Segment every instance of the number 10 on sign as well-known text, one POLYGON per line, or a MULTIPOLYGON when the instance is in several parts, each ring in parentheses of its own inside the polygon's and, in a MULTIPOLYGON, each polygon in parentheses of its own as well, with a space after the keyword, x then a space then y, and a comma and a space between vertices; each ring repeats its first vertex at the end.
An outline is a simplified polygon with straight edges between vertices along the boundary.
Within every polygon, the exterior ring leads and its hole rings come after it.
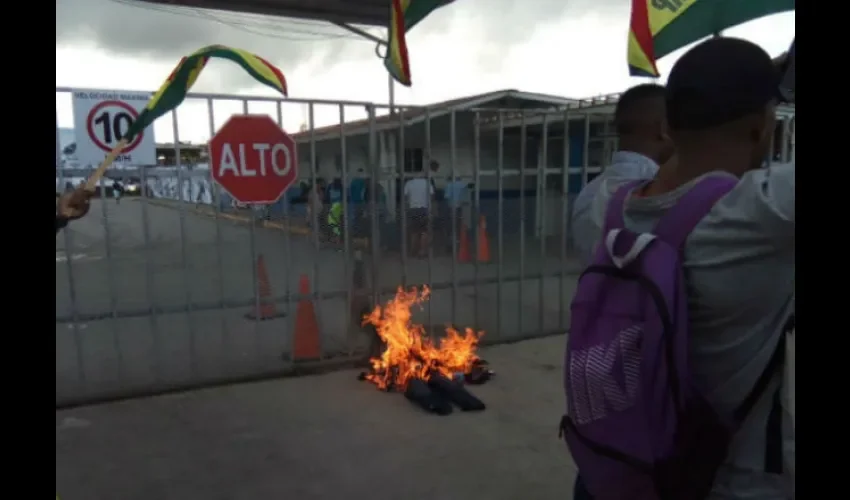
MULTIPOLYGON (((123 138, 126 132, 135 120, 133 116, 128 112, 124 111, 119 111, 112 116, 109 110, 103 110, 99 115, 95 116, 93 123, 101 128, 101 135, 104 139, 104 143, 114 145, 123 138)), ((139 134, 140 138, 143 134, 139 134)))
MULTIPOLYGON (((110 152, 124 137, 126 132, 138 116, 138 112, 125 102, 119 101, 103 101, 94 106, 90 111, 87 117, 87 133, 96 146, 106 153, 110 152)), ((132 153, 142 140, 144 136, 144 132, 137 135, 124 149, 123 154, 132 153)))
MULTIPOLYGON (((146 92, 80 90, 73 93, 74 120, 74 128, 77 145, 76 152, 77 160, 82 164, 99 165, 109 153, 119 144, 150 98, 150 94, 146 92)), ((133 166, 156 165, 156 152, 152 128, 148 128, 142 133, 135 136, 131 142, 125 146, 117 161, 133 166)))

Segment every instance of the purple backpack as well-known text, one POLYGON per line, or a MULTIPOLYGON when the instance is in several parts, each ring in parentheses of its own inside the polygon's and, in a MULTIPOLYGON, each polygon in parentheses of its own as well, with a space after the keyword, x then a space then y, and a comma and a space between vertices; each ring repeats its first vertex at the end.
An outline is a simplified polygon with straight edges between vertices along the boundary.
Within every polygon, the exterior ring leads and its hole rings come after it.
POLYGON ((711 207, 737 184, 734 178, 710 175, 694 186, 662 217, 652 233, 637 234, 623 227, 624 200, 642 181, 629 182, 616 192, 609 203, 602 237, 591 265, 582 273, 571 306, 571 321, 565 365, 565 387, 569 409, 559 425, 583 480, 595 500, 699 500, 709 495, 717 470, 726 457, 731 438, 768 384, 778 359, 772 361, 731 420, 720 418, 693 386, 689 363, 689 337, 687 299, 683 268, 683 249, 686 238, 711 207))

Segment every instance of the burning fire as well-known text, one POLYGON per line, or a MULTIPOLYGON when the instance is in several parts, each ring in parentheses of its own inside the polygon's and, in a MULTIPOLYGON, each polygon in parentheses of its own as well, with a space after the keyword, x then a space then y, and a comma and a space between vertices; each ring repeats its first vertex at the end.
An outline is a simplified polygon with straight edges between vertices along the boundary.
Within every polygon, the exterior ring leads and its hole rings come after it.
POLYGON ((364 317, 363 325, 369 324, 374 326, 380 339, 384 342, 385 348, 381 356, 370 360, 372 371, 364 377, 373 382, 381 389, 397 388, 403 390, 411 379, 417 378, 428 380, 432 373, 438 373, 450 379, 457 373, 469 373, 478 359, 476 351, 479 340, 483 333, 466 328, 463 334, 450 327, 446 327, 446 336, 436 342, 429 337, 422 325, 411 323, 411 307, 415 305, 419 306, 429 298, 430 289, 423 285, 421 293, 414 286, 409 292, 399 287, 394 298, 387 302, 384 307, 378 306, 369 314, 364 317))

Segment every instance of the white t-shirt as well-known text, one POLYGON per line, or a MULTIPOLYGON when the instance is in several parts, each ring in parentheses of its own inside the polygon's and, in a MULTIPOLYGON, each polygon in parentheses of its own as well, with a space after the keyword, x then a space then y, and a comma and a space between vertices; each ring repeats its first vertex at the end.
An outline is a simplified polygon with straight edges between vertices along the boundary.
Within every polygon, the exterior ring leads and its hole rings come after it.
MULTIPOLYGON (((777 343, 783 341, 783 325, 794 310, 795 280, 795 165, 780 164, 746 173, 731 192, 717 202, 708 214, 695 228, 686 241, 684 267, 689 288, 691 368, 696 385, 718 412, 728 416, 744 400, 767 365, 777 343)), ((787 398, 783 402, 783 451, 785 455, 786 477, 764 473, 766 427, 773 396, 783 375, 777 373, 733 440, 728 457, 718 473, 710 500, 731 499, 785 500, 792 495, 795 466, 795 433, 787 398)), ((576 224, 576 242, 585 256, 592 255, 596 241, 600 238, 608 203, 613 192, 628 179, 612 177, 603 179, 588 209, 579 216, 581 224, 576 224)), ((695 184, 695 180, 662 195, 626 199, 624 210, 625 224, 629 229, 640 232, 651 231, 659 218, 695 184)), ((730 175, 723 172, 705 175, 730 175)))
MULTIPOLYGON (((590 214, 593 204, 603 184, 616 183, 627 180, 652 179, 657 174, 659 167, 653 160, 641 154, 629 151, 617 151, 612 157, 611 163, 594 179, 584 186, 576 198, 573 207, 571 226, 574 235, 585 235, 594 233, 594 222, 590 214)), ((581 256, 589 262, 593 253, 581 256)))
POLYGON ((431 196, 435 193, 433 187, 426 178, 416 178, 407 180, 404 189, 404 194, 409 204, 409 208, 429 208, 431 196))
POLYGON ((320 195, 317 191, 317 189, 314 185, 310 190, 308 194, 308 214, 314 212, 318 214, 322 212, 323 203, 320 195))

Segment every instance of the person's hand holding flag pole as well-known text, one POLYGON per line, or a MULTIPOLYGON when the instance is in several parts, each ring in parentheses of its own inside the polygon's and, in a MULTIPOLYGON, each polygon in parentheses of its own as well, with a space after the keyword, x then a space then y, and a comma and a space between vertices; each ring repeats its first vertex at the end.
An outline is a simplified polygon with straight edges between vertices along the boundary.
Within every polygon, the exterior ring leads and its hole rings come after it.
POLYGON ((217 45, 213 45, 202 48, 190 55, 182 58, 172 73, 150 100, 138 118, 129 128, 127 132, 88 179, 85 185, 86 190, 93 192, 105 172, 132 139, 160 117, 176 108, 184 99, 211 57, 228 59, 237 63, 258 81, 288 96, 286 79, 279 69, 261 57, 243 50, 217 45))

